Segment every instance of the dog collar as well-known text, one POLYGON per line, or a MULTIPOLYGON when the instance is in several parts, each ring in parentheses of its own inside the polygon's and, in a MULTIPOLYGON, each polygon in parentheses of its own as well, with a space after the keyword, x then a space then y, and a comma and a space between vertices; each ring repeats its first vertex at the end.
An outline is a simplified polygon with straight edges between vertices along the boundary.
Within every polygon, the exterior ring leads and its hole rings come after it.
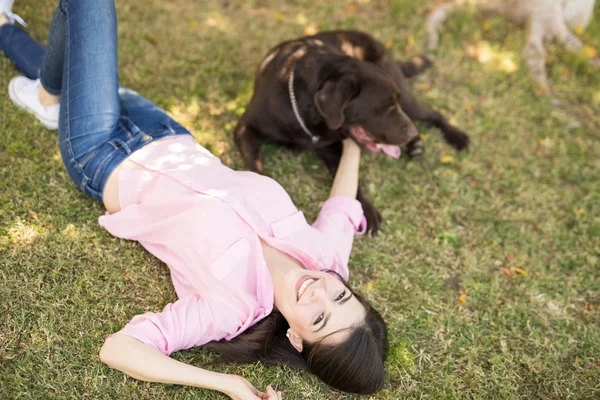
POLYGON ((320 136, 312 134, 305 124, 299 113, 296 98, 294 91, 294 69, 292 66, 291 72, 289 76, 288 85, 289 95, 293 111, 297 120, 297 121, 305 133, 310 137, 313 144, 317 144, 320 139, 320 136))

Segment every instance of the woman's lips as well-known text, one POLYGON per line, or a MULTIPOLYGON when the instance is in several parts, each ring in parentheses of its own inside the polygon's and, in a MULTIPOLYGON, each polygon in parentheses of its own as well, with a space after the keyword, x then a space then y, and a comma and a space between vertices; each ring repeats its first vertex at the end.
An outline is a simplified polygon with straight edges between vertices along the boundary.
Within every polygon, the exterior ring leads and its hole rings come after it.
POLYGON ((302 278, 301 276, 296 285, 296 295, 297 301, 299 301, 301 296, 305 293, 308 287, 317 280, 316 278, 306 275, 302 276, 302 278))

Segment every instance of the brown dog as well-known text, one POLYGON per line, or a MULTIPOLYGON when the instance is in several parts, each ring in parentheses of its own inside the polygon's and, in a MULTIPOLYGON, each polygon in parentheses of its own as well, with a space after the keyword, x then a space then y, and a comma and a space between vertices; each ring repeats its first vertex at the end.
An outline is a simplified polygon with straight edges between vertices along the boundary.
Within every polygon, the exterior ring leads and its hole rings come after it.
MULTIPOLYGON (((426 59, 418 56, 409 62, 397 62, 389 57, 383 44, 367 34, 355 31, 333 31, 285 42, 272 49, 263 60, 256 74, 253 96, 234 131, 235 141, 241 152, 247 169, 262 173, 263 163, 260 148, 265 141, 274 141, 292 148, 315 151, 334 175, 341 156, 341 140, 350 136, 365 150, 375 153, 382 152, 394 158, 400 157, 400 146, 408 145, 409 155, 416 156, 423 154, 424 146, 411 119, 427 121, 441 130, 447 142, 460 150, 468 147, 469 139, 467 135, 452 125, 438 112, 420 104, 410 90, 406 78, 420 73, 432 64, 426 59)), ((359 189, 357 198, 362 204, 369 229, 375 234, 382 223, 381 215, 359 189)))

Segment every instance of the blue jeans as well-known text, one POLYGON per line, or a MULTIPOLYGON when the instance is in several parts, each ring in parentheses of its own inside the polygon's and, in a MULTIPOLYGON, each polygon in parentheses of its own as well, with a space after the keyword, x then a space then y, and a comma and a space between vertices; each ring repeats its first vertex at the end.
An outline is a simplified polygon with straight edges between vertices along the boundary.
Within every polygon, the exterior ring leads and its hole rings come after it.
POLYGON ((14 25, 6 24, 0 27, 0 48, 19 70, 32 79, 39 78, 43 86, 50 94, 61 95, 59 123, 59 145, 63 161, 69 174, 76 185, 85 193, 101 202, 104 188, 111 173, 124 159, 148 143, 170 135, 190 134, 187 130, 171 118, 160 108, 135 92, 118 86, 117 59, 117 27, 114 0, 61 0, 53 18, 46 48, 34 41, 25 31, 14 25))

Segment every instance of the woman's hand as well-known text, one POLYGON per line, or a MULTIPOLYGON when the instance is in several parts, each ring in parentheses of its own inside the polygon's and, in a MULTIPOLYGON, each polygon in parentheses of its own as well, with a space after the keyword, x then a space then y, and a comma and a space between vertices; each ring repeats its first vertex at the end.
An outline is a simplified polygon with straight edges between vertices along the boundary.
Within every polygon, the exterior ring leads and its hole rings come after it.
POLYGON ((258 400, 262 399, 267 400, 282 400, 281 392, 277 392, 270 386, 266 387, 268 392, 264 393, 255 388, 249 381, 242 377, 232 375, 227 385, 227 389, 223 390, 224 393, 235 400, 258 400))

